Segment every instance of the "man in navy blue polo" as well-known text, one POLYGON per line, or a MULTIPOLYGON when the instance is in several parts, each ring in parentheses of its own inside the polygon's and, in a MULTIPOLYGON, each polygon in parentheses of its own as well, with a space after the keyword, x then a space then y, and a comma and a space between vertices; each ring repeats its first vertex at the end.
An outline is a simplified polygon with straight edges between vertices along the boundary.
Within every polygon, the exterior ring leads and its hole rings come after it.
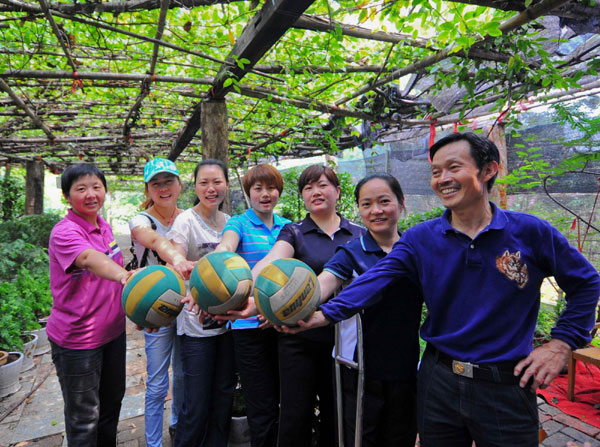
POLYGON ((375 303, 382 288, 392 286, 401 277, 411 279, 422 291, 430 314, 422 326, 421 335, 428 343, 420 368, 418 380, 418 421, 421 447, 471 446, 473 439, 478 446, 538 446, 538 423, 535 388, 549 384, 564 366, 571 350, 589 342, 600 291, 599 274, 580 253, 550 224, 531 215, 498 209, 488 198, 497 173, 499 160, 498 150, 491 141, 471 133, 458 133, 443 138, 430 148, 432 167, 431 186, 447 209, 442 217, 421 224, 406 232, 388 255, 321 308, 304 327, 310 328, 344 320, 359 310, 375 303), (553 275, 566 296, 566 309, 551 332, 552 341, 532 351, 532 343, 540 302, 540 288, 543 278, 553 275))

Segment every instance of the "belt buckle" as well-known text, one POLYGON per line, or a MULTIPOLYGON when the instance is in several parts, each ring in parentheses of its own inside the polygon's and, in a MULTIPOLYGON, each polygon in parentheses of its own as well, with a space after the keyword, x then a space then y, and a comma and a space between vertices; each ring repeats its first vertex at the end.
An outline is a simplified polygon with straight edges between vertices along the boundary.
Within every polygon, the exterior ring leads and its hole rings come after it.
POLYGON ((453 373, 459 375, 464 376, 469 378, 473 378, 473 367, 474 365, 468 362, 464 362, 453 360, 452 363, 452 369, 453 373))

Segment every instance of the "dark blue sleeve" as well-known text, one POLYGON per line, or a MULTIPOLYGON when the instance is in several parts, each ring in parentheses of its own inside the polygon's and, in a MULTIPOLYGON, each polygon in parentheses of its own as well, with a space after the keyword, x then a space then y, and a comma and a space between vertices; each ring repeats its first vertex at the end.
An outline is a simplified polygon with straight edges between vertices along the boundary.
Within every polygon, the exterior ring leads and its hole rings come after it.
POLYGON ((600 278, 597 271, 577 249, 569 244, 568 240, 556 229, 547 223, 545 239, 547 243, 541 245, 542 254, 559 286, 565 292, 566 308, 560 317, 555 328, 551 332, 551 336, 567 343, 574 349, 585 345, 590 342, 591 338, 590 332, 593 327, 596 317, 596 310, 600 293, 600 278))
POLYGON ((296 246, 296 236, 295 232, 296 228, 294 223, 287 223, 281 230, 278 236, 277 241, 281 241, 282 240, 287 242, 294 247, 296 246))
POLYGON ((373 305, 384 296, 380 292, 386 287, 403 277, 413 278, 416 273, 408 239, 409 231, 394 246, 391 252, 366 272, 357 278, 338 295, 320 306, 320 309, 330 322, 337 322, 348 318, 362 309, 373 305))
POLYGON ((353 259, 348 251, 345 246, 339 246, 337 250, 333 257, 327 262, 323 269, 330 272, 339 278, 345 281, 350 279, 353 277, 354 265, 353 259))

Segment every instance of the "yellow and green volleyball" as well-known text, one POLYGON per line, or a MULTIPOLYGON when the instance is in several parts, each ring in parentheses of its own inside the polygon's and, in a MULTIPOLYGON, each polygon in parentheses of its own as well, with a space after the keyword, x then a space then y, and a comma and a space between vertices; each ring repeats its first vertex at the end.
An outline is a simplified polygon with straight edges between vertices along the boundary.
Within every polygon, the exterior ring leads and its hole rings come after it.
POLYGON ((178 315, 183 307, 180 301, 185 295, 185 284, 180 275, 171 268, 161 265, 154 265, 143 268, 129 279, 122 293, 122 305, 129 319, 139 326, 146 328, 155 328, 165 326, 172 322, 178 315))
POLYGON ((252 288, 252 274, 247 262, 238 254, 231 252, 211 252, 199 260, 190 277, 190 293, 200 308, 213 315, 225 314, 229 310, 237 310, 244 306, 252 288))
POLYGON ((317 278, 313 270, 304 262, 291 258, 277 259, 266 266, 259 274, 254 285, 254 292, 255 302, 260 313, 272 323, 276 325, 296 326, 299 320, 307 321, 312 315, 320 303, 320 290, 317 278))

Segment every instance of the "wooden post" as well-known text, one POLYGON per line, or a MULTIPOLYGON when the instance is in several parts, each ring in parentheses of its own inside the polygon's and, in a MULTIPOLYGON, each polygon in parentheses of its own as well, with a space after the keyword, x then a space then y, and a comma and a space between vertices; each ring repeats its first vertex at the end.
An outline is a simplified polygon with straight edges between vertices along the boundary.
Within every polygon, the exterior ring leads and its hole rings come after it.
POLYGON ((26 161, 26 187, 25 210, 25 215, 38 214, 43 214, 44 181, 44 166, 42 160, 26 161))
MULTIPOLYGON (((500 123, 496 123, 493 128, 487 127, 484 131, 484 135, 488 135, 488 138, 496 144, 500 154, 500 161, 498 175, 497 179, 505 178, 508 174, 507 153, 506 139, 505 136, 504 125, 500 123)), ((507 200, 507 188, 505 184, 495 184, 491 194, 491 198, 497 201, 499 208, 503 209, 507 209, 508 205, 507 200)))
MULTIPOLYGON (((201 117, 201 125, 202 153, 203 159, 213 158, 224 162, 228 167, 228 125, 227 106, 225 100, 216 100, 206 100, 202 102, 201 117)), ((223 206, 223 211, 227 213, 231 213, 230 206, 230 198, 226 197, 223 206)))

